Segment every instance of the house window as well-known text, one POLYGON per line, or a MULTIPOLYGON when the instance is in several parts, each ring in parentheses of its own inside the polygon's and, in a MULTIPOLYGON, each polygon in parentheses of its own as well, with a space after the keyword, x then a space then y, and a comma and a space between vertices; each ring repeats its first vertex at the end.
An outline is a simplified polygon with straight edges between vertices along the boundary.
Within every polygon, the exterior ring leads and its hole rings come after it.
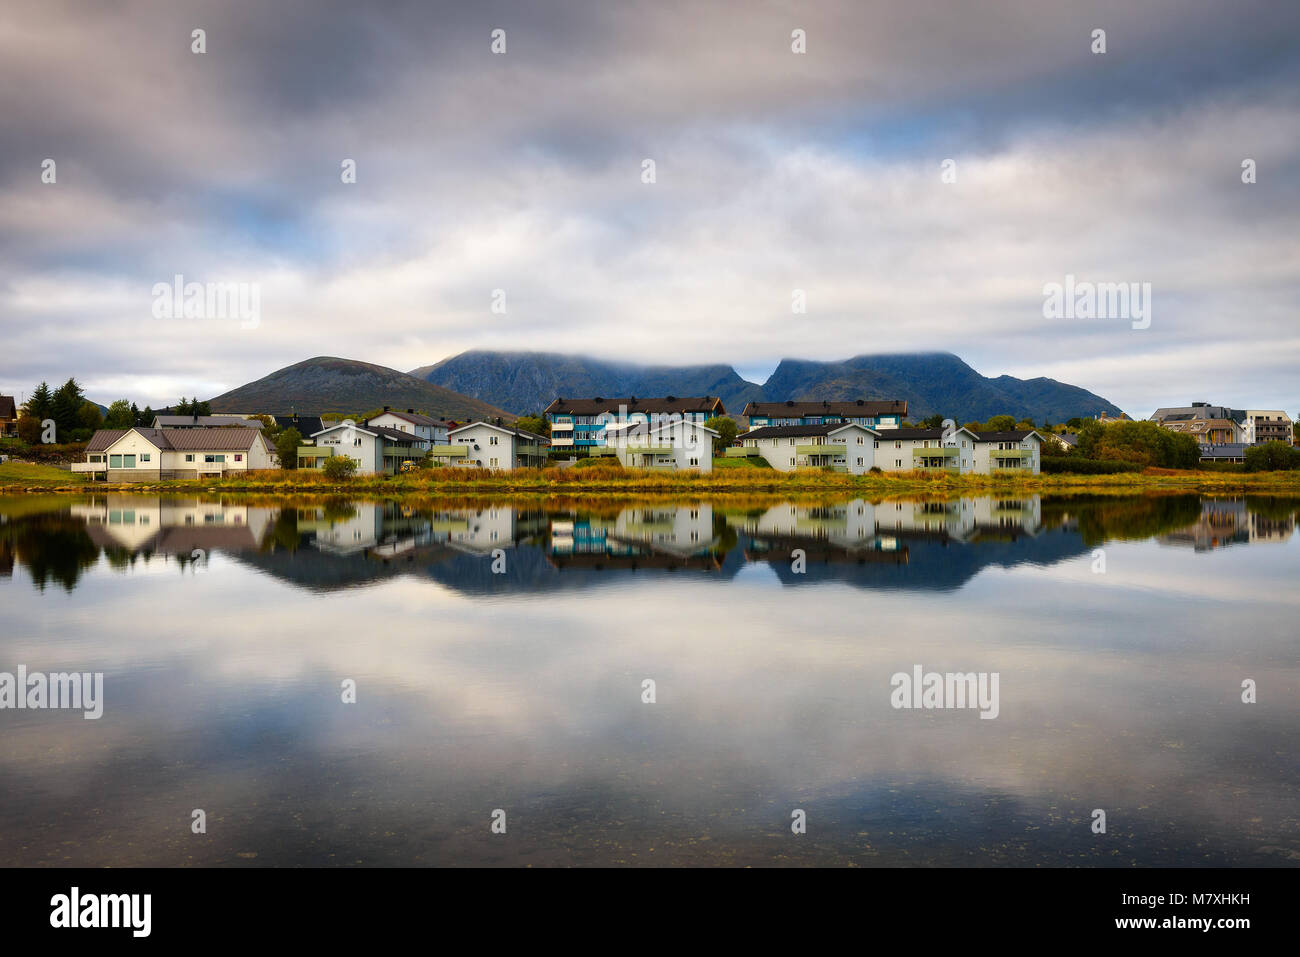
POLYGON ((498 466, 498 460, 495 456, 489 459, 489 465, 494 468, 498 466))
POLYGON ((125 454, 123 457, 123 468, 132 469, 136 467, 136 456, 132 454, 125 454))
POLYGON ((142 453, 139 457, 140 463, 148 462, 150 461, 151 453, 142 453))
POLYGON ((194 454, 185 454, 184 461, 188 463, 194 461, 194 454))
POLYGON ((698 458, 691 458, 689 461, 690 466, 698 466, 699 462, 698 458))
MULTIPOLYGON (((857 465, 862 467, 863 463, 863 458, 858 456, 857 461, 857 465)), ((861 513, 861 510, 859 510, 859 513, 861 513)))
POLYGON ((243 458, 242 454, 237 454, 233 457, 235 462, 242 462, 243 458))
POLYGON ((895 464, 896 468, 901 468, 902 466, 902 460, 895 460, 895 464))
POLYGON ((498 445, 498 436, 493 435, 489 437, 489 445, 493 446, 498 445))
POLYGON ((122 468, 122 455, 118 454, 114 454, 109 456, 110 468, 122 468))
POLYGON ((205 454, 204 459, 205 463, 224 463, 225 459, 224 454, 216 455, 218 454, 205 454))

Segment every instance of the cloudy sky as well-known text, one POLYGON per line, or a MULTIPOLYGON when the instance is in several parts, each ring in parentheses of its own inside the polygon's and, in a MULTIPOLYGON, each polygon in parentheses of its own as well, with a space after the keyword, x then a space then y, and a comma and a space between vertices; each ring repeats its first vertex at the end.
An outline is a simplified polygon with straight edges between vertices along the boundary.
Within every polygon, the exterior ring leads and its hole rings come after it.
POLYGON ((312 355, 340 355, 408 370, 471 348, 556 350, 653 363, 728 362, 760 382, 783 356, 828 359, 873 352, 951 350, 986 375, 1050 376, 1095 390, 1135 415, 1194 399, 1300 413, 1300 4, 1257 0, 983 0, 624 2, 343 3, 325 0, 133 2, 5 0, 0 22, 0 391, 20 393, 74 374, 100 403, 123 397, 159 405, 183 395, 210 396, 312 355), (1078 281, 1151 283, 1150 328, 1124 319, 1044 318, 1044 285, 1078 281), (154 285, 182 274, 186 282, 251 284, 261 296, 256 320, 154 317, 154 285), (1255 160, 1257 183, 1242 183, 1243 160, 1255 160), (806 53, 791 51, 793 30, 806 31, 806 53), (505 53, 491 52, 493 29, 505 30, 505 53), (793 290, 805 291, 807 312, 792 312, 793 290), (193 53, 192 30, 202 28, 207 52, 193 53), (346 159, 356 162, 356 183, 341 182, 346 159), (1096 28, 1105 29, 1105 54, 1092 53, 1096 28), (55 160, 55 183, 42 182, 44 160, 55 160), (496 289, 505 290, 505 314, 491 311, 496 289), (655 183, 642 182, 644 160, 654 160, 655 183))

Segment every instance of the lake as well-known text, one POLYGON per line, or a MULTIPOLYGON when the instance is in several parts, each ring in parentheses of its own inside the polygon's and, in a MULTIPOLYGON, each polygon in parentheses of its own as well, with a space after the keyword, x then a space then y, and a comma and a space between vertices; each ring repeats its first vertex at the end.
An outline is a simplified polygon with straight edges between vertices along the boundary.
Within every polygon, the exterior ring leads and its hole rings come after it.
POLYGON ((0 671, 9 675, 10 705, 0 711, 0 865, 374 865, 1295 866, 1300 860, 1299 498, 1181 494, 928 500, 476 501, 370 501, 98 494, 0 497, 0 671), (102 675, 96 707, 28 707, 32 675, 102 675))

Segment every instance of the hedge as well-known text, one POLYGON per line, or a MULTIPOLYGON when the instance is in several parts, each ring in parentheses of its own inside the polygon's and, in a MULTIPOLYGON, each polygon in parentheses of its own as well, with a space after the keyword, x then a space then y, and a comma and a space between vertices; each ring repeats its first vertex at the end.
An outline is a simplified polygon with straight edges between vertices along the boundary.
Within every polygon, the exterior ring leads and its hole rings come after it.
POLYGON ((1042 455, 1039 468, 1043 474, 1082 474, 1087 475, 1129 473, 1140 473, 1144 467, 1137 463, 1121 461, 1086 459, 1067 456, 1052 456, 1042 455))

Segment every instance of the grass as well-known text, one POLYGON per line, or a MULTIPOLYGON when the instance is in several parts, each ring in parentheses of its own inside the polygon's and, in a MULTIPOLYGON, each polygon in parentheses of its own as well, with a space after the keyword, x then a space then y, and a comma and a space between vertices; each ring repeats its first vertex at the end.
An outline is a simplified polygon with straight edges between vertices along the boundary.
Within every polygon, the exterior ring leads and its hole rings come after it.
POLYGON ((12 486, 37 487, 45 488, 76 485, 82 486, 86 483, 82 475, 51 466, 11 460, 0 464, 0 490, 12 486))
POLYGON ((858 476, 818 470, 800 470, 788 473, 750 465, 726 465, 707 475, 625 469, 614 463, 597 463, 581 469, 550 468, 497 472, 451 468, 431 469, 394 476, 366 476, 332 483, 319 472, 256 471, 217 479, 164 481, 155 484, 89 485, 78 475, 50 467, 11 462, 0 466, 0 491, 21 491, 36 487, 75 491, 239 491, 281 494, 471 495, 515 494, 534 495, 742 495, 750 493, 884 495, 910 494, 933 495, 1004 493, 1141 492, 1151 490, 1214 492, 1266 491, 1300 495, 1300 471, 1248 473, 1151 469, 1145 472, 1102 475, 954 475, 938 473, 908 472, 858 476))

